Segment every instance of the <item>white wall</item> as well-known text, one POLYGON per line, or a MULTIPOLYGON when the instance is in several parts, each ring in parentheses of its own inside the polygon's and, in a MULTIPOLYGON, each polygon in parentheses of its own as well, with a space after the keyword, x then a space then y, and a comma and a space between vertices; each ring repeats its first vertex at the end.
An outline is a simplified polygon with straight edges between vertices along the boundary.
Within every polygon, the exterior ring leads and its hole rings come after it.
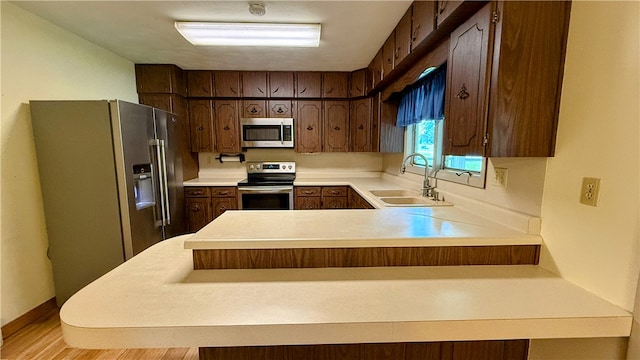
POLYGON ((28 101, 34 99, 119 99, 137 102, 135 83, 134 64, 29 13, 12 3, 1 1, 1 36, 2 52, 1 56, 2 118, 1 150, 2 154, 1 189, 2 226, 1 233, 1 324, 5 324, 54 296, 53 283, 50 264, 46 256, 47 240, 35 151, 28 105, 28 101))
POLYGON ((639 172, 639 103, 640 95, 639 53, 640 31, 638 2, 573 2, 557 141, 556 156, 548 161, 542 207, 542 232, 544 247, 541 264, 580 286, 630 311, 633 307, 640 259, 638 224, 639 172), (579 204, 579 193, 583 176, 602 178, 599 202, 597 208, 579 204))

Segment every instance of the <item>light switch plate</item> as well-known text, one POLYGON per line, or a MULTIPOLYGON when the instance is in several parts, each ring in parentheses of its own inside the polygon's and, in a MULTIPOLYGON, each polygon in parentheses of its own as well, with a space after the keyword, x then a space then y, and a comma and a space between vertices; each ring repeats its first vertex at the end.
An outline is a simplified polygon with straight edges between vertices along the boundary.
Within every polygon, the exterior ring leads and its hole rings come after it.
POLYGON ((599 178, 584 177, 583 179, 580 196, 580 202, 583 204, 593 206, 597 206, 599 196, 600 180, 599 178))

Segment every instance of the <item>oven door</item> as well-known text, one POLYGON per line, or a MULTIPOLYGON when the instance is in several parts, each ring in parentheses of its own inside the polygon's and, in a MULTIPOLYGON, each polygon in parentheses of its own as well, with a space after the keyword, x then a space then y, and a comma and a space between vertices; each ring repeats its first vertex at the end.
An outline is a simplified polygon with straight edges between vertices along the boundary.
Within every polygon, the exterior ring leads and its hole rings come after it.
POLYGON ((289 210, 293 209, 293 186, 241 186, 237 188, 239 193, 238 202, 239 209, 244 210, 289 210))

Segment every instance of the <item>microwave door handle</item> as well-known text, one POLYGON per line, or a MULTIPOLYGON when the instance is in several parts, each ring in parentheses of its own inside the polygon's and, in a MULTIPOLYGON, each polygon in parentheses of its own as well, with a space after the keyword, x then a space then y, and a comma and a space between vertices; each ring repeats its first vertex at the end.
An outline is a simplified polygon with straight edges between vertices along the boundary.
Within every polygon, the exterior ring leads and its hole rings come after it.
POLYGON ((282 121, 280 124, 280 134, 281 144, 284 145, 284 124, 282 121))

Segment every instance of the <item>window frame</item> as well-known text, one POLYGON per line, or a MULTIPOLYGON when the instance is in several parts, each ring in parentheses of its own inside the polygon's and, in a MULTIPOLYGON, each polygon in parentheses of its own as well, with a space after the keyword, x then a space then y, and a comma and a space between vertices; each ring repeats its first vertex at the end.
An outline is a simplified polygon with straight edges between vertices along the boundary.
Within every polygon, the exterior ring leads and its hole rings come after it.
MULTIPOLYGON (((486 183, 487 161, 487 157, 482 157, 482 163, 480 172, 462 170, 450 168, 446 168, 443 153, 443 144, 444 120, 436 120, 434 132, 434 159, 433 164, 430 164, 429 177, 435 179, 469 186, 477 188, 486 188, 486 183)), ((411 153, 415 152, 416 124, 405 127, 405 136, 404 159, 411 153)), ((415 164, 413 158, 406 166, 406 172, 418 175, 423 176, 425 171, 424 166, 420 164, 415 164)))

